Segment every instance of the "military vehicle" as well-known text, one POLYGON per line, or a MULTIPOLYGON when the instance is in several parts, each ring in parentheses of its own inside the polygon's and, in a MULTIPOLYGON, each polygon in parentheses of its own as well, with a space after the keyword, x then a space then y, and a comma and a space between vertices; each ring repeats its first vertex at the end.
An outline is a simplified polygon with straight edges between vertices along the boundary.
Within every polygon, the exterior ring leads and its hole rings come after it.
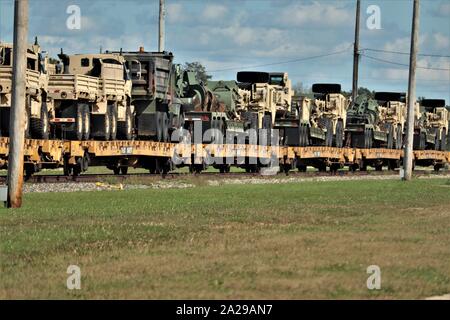
POLYGON ((247 123, 247 128, 251 128, 260 131, 258 135, 258 144, 268 145, 275 144, 284 144, 284 133, 285 127, 290 127, 290 120, 285 120, 291 117, 292 101, 294 94, 291 83, 287 73, 275 72, 270 73, 264 72, 242 71, 237 73, 240 101, 240 118, 247 123), (278 141, 272 141, 274 137, 271 129, 276 129, 281 131, 278 141))
MULTIPOLYGON (((50 116, 53 112, 53 102, 48 93, 48 81, 50 73, 55 73, 55 65, 50 63, 46 52, 41 50, 36 40, 33 45, 28 46, 27 53, 26 87, 25 130, 25 136, 41 139, 48 139, 50 132, 50 116)), ((0 42, 0 135, 9 136, 9 128, 10 112, 12 93, 13 63, 13 45, 0 42)))
POLYGON ((356 100, 349 109, 347 115, 347 126, 346 130, 350 145, 357 148, 370 148, 375 147, 393 149, 402 149, 403 145, 403 134, 406 121, 406 114, 405 93, 385 92, 377 92, 373 100, 365 96, 358 96, 356 100))
POLYGON ((178 69, 177 85, 178 91, 178 95, 181 99, 185 113, 185 123, 184 127, 193 133, 196 122, 201 122, 202 133, 202 142, 207 143, 224 143, 225 136, 232 143, 240 139, 247 127, 246 123, 242 121, 240 112, 242 107, 241 90, 235 81, 209 81, 205 84, 198 80, 195 71, 178 69), (203 135, 210 129, 214 129, 210 135, 203 135))
POLYGON ((181 109, 181 105, 175 94, 176 72, 173 62, 174 56, 169 52, 147 52, 141 47, 139 51, 119 52, 126 59, 126 64, 130 72, 132 82, 131 103, 134 107, 135 111, 135 124, 136 134, 139 139, 146 139, 160 141, 169 141, 171 136, 171 132, 183 125, 183 112, 181 109))
POLYGON ((312 86, 313 96, 306 95, 299 98, 296 103, 297 109, 295 119, 291 119, 292 127, 285 129, 286 135, 285 134, 286 145, 297 146, 322 145, 332 147, 332 146, 343 147, 345 138, 344 131, 346 126, 347 110, 349 105, 349 101, 341 92, 341 86, 338 84, 315 84, 312 86))
POLYGON ((91 137, 106 140, 114 140, 118 137, 122 139, 131 139, 133 124, 133 107, 131 103, 131 82, 125 64, 125 59, 121 55, 108 53, 100 54, 85 54, 67 55, 61 52, 59 56, 63 64, 63 73, 50 76, 48 94, 55 102, 55 116, 53 123, 62 125, 62 137, 75 140, 87 140, 91 137))
POLYGON ((450 119, 450 114, 445 105, 445 100, 437 99, 423 99, 420 104, 423 111, 421 121, 421 125, 426 131, 427 139, 426 137, 427 142, 431 142, 424 146, 422 137, 422 143, 421 147, 444 151, 447 150, 448 131, 448 127, 450 119))

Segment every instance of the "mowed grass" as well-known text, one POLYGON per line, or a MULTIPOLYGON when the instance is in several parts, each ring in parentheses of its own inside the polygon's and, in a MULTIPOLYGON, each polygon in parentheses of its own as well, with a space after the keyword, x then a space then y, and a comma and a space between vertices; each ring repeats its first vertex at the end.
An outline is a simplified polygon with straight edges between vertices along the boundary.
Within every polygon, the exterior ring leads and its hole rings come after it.
POLYGON ((429 179, 406 183, 399 181, 363 181, 309 182, 274 185, 232 185, 216 187, 201 186, 189 189, 147 190, 46 194, 25 194, 23 209, 13 211, 0 208, 0 239, 1 243, 0 298, 104 298, 187 299, 204 298, 223 299, 398 298, 419 298, 450 293, 450 182, 446 179, 429 179), (81 268, 81 290, 70 291, 66 287, 67 267, 73 263, 81 268), (368 265, 378 265, 381 269, 381 290, 367 290, 368 265))

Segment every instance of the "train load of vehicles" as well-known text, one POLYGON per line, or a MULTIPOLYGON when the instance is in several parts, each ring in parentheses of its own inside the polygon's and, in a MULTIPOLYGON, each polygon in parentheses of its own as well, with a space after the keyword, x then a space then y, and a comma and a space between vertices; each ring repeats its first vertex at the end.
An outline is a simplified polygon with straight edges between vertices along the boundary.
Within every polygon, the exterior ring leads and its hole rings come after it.
MULTIPOLYGON (((376 92, 373 97, 359 96, 353 101, 341 91, 341 84, 319 83, 312 85, 312 93, 296 96, 287 72, 239 71, 235 80, 210 80, 202 83, 195 70, 185 69, 175 63, 171 52, 148 52, 141 48, 137 51, 108 51, 96 54, 58 54, 59 60, 49 58, 36 42, 27 50, 25 134, 27 138, 57 141, 102 141, 107 142, 132 141, 148 141, 169 144, 179 142, 188 133, 193 143, 208 144, 278 146, 289 148, 324 148, 374 150, 402 150, 405 142, 407 103, 405 93, 391 92, 376 92)), ((415 103, 414 127, 414 150, 448 152, 450 112, 444 100, 425 99, 415 103)), ((0 42, 0 135, 8 138, 12 85, 13 46, 0 42)), ((162 168, 166 171, 171 168, 170 157, 163 159, 148 158, 140 164, 154 172, 162 168)), ((126 168, 135 164, 125 159, 107 161, 107 166, 116 172, 126 172, 126 168)), ((251 171, 257 169, 245 162, 239 165, 251 171)), ((224 171, 229 171, 229 166, 217 166, 224 171)), ((327 161, 327 157, 316 156, 327 161)))

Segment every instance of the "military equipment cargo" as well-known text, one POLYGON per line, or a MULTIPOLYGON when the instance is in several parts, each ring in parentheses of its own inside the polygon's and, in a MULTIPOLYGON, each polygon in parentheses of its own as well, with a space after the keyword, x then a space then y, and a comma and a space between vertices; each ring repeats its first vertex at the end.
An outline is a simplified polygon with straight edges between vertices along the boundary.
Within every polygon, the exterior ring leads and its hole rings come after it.
POLYGON ((55 124, 62 124, 62 137, 77 140, 86 140, 91 137, 106 140, 114 140, 118 137, 125 139, 131 139, 132 131, 132 122, 133 108, 131 104, 131 82, 125 64, 125 60, 121 55, 107 53, 103 54, 86 54, 68 55, 61 53, 59 57, 64 65, 63 73, 50 76, 49 85, 49 95, 55 102, 55 124))
POLYGON ((356 100, 351 106, 348 112, 347 119, 347 133, 352 147, 363 148, 370 148, 374 147, 379 148, 398 149, 402 149, 403 145, 403 134, 406 121, 406 113, 405 94, 393 92, 376 92, 374 99, 370 99, 364 96, 358 96, 356 100))
MULTIPOLYGON (((49 63, 49 59, 46 52, 42 51, 36 40, 35 44, 28 47, 27 52, 26 91, 26 97, 25 136, 35 138, 48 139, 50 132, 50 119, 53 113, 53 102, 51 98, 48 94, 48 85, 49 75, 55 72, 55 65, 49 63)), ((10 44, 0 43, 0 135, 9 136, 9 127, 10 111, 12 94, 13 62, 13 46, 10 44)))

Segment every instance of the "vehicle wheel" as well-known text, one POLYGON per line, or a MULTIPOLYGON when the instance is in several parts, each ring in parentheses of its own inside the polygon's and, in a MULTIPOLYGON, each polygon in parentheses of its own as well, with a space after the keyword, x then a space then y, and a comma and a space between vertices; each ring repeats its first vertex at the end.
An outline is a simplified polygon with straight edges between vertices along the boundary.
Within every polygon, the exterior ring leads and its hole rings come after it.
POLYGON ((305 147, 309 145, 309 129, 307 125, 300 125, 299 130, 299 146, 301 147, 305 147))
POLYGON ((447 139, 448 139, 447 135, 447 131, 445 128, 442 133, 440 145, 440 150, 442 151, 446 151, 447 149, 447 139))
POLYGON ((74 119, 75 117, 75 122, 72 126, 72 130, 68 130, 67 135, 68 139, 73 140, 82 140, 83 138, 83 134, 84 128, 83 130, 84 124, 84 106, 82 105, 74 105, 75 112, 74 119))
POLYGON ((123 175, 127 175, 128 171, 128 167, 124 166, 121 166, 120 169, 121 174, 123 175))
POLYGON ((373 142, 373 131, 370 129, 365 129, 365 142, 364 144, 366 149, 368 149, 372 148, 373 142))
POLYGON ((396 149, 399 150, 403 148, 403 135, 402 128, 399 124, 397 127, 397 132, 396 136, 395 145, 396 149))
MULTIPOLYGON (((25 110, 25 114, 24 119, 25 123, 24 128, 24 137, 27 138, 25 139, 30 138, 30 112, 28 107, 26 107, 25 110)), ((11 130, 11 127, 10 128, 11 130)))
POLYGON ((110 140, 111 134, 111 126, 110 128, 111 122, 110 118, 110 114, 108 111, 104 114, 103 125, 103 136, 102 138, 106 141, 110 140))
POLYGON ((108 108, 109 117, 110 125, 110 139, 112 140, 116 140, 117 138, 117 114, 116 110, 115 105, 109 105, 108 108))
POLYGON ((335 145, 337 148, 341 148, 343 147, 344 133, 344 128, 342 120, 338 120, 337 126, 336 126, 335 145))
POLYGON ((163 117, 162 112, 157 111, 156 114, 156 135, 157 141, 161 142, 163 139, 163 117))
POLYGON ((329 119, 325 119, 327 120, 326 125, 326 135, 325 146, 330 147, 332 147, 333 143, 333 125, 331 120, 329 119))
POLYGON ((49 138, 50 128, 49 117, 48 112, 47 105, 44 101, 41 106, 41 109, 40 118, 31 118, 30 120, 31 132, 31 137, 39 139, 43 139, 47 140, 49 138))
POLYGON ((270 146, 271 145, 272 125, 272 120, 270 115, 264 115, 263 119, 262 128, 263 129, 265 130, 262 139, 262 144, 266 146, 270 146))
POLYGON ((85 140, 89 140, 90 136, 91 128, 91 117, 89 105, 84 105, 83 110, 83 139, 85 140))
POLYGON ((392 124, 389 124, 388 130, 387 141, 387 149, 393 149, 394 143, 394 126, 393 128, 392 124))
POLYGON ((419 150, 425 150, 426 146, 426 134, 422 132, 421 134, 420 132, 420 137, 419 150))
POLYGON ((114 175, 119 175, 120 173, 120 167, 116 167, 113 169, 114 175))
POLYGON ((162 141, 167 142, 168 142, 170 138, 169 135, 169 118, 167 113, 165 111, 162 116, 162 125, 163 123, 162 132, 162 141))
POLYGON ((128 106, 127 105, 125 116, 125 121, 118 121, 117 124, 117 130, 119 139, 130 140, 132 139, 133 127, 133 118, 130 107, 128 106))
POLYGON ((440 140, 436 131, 435 141, 434 148, 436 150, 440 150, 440 140))

